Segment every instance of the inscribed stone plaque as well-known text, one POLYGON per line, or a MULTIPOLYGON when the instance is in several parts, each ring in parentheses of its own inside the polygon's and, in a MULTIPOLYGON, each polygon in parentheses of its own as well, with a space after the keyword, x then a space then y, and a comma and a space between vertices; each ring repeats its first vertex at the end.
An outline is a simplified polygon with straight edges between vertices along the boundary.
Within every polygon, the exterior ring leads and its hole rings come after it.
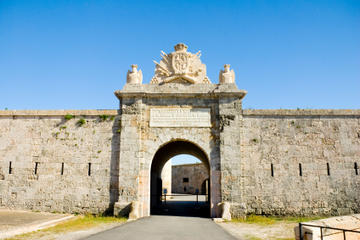
POLYGON ((211 123, 210 108, 151 108, 150 111, 150 127, 211 127, 211 123))

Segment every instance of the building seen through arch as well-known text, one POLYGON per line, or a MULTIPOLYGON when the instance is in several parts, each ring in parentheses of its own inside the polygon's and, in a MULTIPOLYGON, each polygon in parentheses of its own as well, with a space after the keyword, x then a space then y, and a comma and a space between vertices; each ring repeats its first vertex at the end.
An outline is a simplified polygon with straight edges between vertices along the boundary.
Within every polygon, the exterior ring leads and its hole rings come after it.
POLYGON ((197 194, 206 195, 208 192, 208 182, 209 176, 208 171, 205 166, 201 163, 189 163, 183 164, 173 165, 171 169, 171 187, 172 193, 187 194, 197 194))
POLYGON ((157 214, 170 215, 176 215, 209 216, 209 172, 205 165, 198 159, 191 155, 181 154, 167 161, 162 170, 161 175, 162 192, 161 201, 157 202, 159 203, 157 214))

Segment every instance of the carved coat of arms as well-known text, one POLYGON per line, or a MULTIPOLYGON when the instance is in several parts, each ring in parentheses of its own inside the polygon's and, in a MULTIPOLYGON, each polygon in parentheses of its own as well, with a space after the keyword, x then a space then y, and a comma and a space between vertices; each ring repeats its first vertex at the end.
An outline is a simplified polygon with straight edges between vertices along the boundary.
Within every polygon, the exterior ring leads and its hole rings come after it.
POLYGON ((162 58, 159 64, 154 61, 156 65, 155 74, 151 81, 152 84, 166 83, 170 82, 185 83, 211 83, 206 75, 206 68, 205 64, 202 64, 200 58, 200 52, 193 54, 187 51, 187 47, 184 43, 180 43, 175 46, 175 52, 167 54, 162 51, 162 58))
POLYGON ((174 70, 175 74, 186 74, 187 72, 188 67, 189 63, 189 59, 186 52, 176 52, 172 54, 172 66, 174 70))

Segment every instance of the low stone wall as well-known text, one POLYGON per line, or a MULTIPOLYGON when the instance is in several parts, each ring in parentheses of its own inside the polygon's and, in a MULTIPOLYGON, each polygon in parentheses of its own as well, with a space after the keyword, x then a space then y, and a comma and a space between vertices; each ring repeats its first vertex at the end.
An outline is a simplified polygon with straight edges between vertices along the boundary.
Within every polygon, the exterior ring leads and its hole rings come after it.
POLYGON ((87 110, 83 111, 67 110, 59 110, 57 111, 0 111, 0 207, 4 207, 16 209, 27 209, 40 211, 101 213, 112 207, 110 203, 116 201, 116 181, 110 181, 116 178, 118 156, 119 136, 116 110, 87 110))

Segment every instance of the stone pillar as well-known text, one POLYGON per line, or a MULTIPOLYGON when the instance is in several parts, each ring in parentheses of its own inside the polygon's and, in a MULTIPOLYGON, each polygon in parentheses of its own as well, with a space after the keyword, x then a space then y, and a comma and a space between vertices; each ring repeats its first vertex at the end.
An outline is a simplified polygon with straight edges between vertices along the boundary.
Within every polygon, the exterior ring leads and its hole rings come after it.
POLYGON ((230 202, 230 209, 232 214, 236 216, 241 214, 242 210, 240 209, 241 199, 241 174, 240 135, 239 129, 241 122, 241 100, 238 98, 219 98, 219 118, 220 124, 219 128, 220 132, 220 151, 221 173, 221 202, 230 202))
POLYGON ((118 202, 115 204, 114 215, 128 215, 130 210, 131 203, 138 200, 138 195, 140 191, 138 188, 139 187, 140 163, 142 158, 141 147, 141 137, 142 115, 142 98, 123 98, 120 103, 121 114, 120 145, 119 182, 119 195, 118 202))

